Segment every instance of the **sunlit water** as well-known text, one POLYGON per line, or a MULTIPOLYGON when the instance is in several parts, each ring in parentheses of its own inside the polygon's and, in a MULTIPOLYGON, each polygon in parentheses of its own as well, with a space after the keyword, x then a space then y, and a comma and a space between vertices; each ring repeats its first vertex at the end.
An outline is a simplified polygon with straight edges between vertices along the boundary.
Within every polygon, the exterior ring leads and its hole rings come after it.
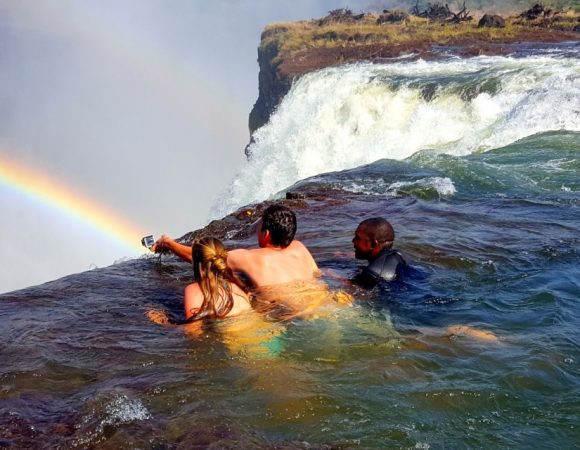
MULTIPOLYGON (((359 290, 326 274, 323 278, 332 288, 349 290, 357 298, 353 308, 337 309, 319 318, 282 323, 256 316, 247 322, 232 319, 200 329, 182 326, 164 327, 151 323, 144 313, 159 308, 178 318, 180 314, 182 289, 192 279, 188 265, 166 256, 124 262, 0 297, 0 446, 43 448, 325 448, 575 448, 580 440, 580 307, 580 134, 569 126, 506 140, 490 134, 491 148, 456 152, 425 148, 402 157, 382 159, 371 164, 308 178, 290 189, 305 194, 307 207, 297 207, 299 238, 309 246, 322 269, 348 279, 361 267, 352 255, 352 233, 362 218, 378 215, 390 218, 397 232, 396 245, 408 256, 417 271, 404 281, 370 291, 359 290), (497 334, 499 342, 481 342, 468 337, 448 335, 447 326, 461 323, 497 334)), ((577 95, 565 109, 565 118, 554 105, 551 120, 578 124, 580 109, 577 95)), ((573 67, 566 77, 577 87, 578 63, 563 59, 559 63, 573 67)), ((228 247, 256 245, 254 236, 241 241, 227 240, 228 247)), ((504 126, 506 136, 515 133, 504 126)))

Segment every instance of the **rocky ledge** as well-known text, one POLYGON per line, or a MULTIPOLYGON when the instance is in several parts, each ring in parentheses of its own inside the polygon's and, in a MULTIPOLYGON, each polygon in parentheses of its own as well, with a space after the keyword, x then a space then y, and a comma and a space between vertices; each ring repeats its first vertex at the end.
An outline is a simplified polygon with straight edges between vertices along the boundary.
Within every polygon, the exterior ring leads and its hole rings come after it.
POLYGON ((570 41, 578 41, 580 34, 580 14, 572 10, 550 10, 539 4, 520 14, 505 18, 494 14, 482 14, 478 19, 464 9, 458 12, 451 11, 448 6, 430 5, 426 11, 385 11, 381 14, 366 13, 354 14, 349 10, 343 9, 332 11, 326 17, 316 20, 273 24, 266 27, 262 34, 258 51, 259 73, 259 96, 250 114, 249 123, 250 133, 267 123, 274 110, 289 90, 294 80, 306 73, 327 67, 362 61, 380 61, 409 54, 414 58, 432 59, 441 57, 442 53, 438 49, 445 47, 447 55, 453 53, 459 56, 498 55, 510 53, 514 49, 507 44, 528 43, 550 43, 570 41))

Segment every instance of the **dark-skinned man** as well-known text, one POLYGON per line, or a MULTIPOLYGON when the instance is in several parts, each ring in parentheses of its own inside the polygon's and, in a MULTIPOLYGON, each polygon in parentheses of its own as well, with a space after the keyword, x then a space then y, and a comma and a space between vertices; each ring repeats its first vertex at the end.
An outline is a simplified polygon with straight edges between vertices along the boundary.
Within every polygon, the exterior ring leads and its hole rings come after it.
POLYGON ((369 265, 362 270, 353 280, 354 283, 364 287, 372 288, 382 280, 389 282, 401 278, 408 266, 404 258, 398 250, 393 249, 395 234, 392 225, 384 218, 377 217, 364 220, 358 226, 352 241, 355 249, 355 258, 368 261, 369 265))

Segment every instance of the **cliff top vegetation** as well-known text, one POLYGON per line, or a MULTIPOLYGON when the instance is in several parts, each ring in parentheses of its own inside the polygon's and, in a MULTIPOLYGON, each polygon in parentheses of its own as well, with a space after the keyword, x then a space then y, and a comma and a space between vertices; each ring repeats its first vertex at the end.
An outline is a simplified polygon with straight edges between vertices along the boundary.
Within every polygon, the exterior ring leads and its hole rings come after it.
MULTIPOLYGON (((485 44, 494 44, 520 42, 549 42, 578 39, 580 30, 580 15, 574 8, 556 9, 538 4, 520 13, 507 17, 493 15, 494 20, 482 23, 482 12, 472 13, 462 4, 461 8, 454 10, 446 4, 428 3, 426 7, 419 8, 418 3, 408 11, 398 10, 356 14, 347 9, 334 10, 321 19, 304 21, 276 23, 267 26, 262 34, 260 50, 270 55, 272 64, 287 63, 288 67, 280 69, 290 75, 303 73, 313 68, 300 68, 300 57, 314 52, 324 59, 323 54, 333 54, 338 63, 348 62, 350 53, 357 60, 368 58, 398 56, 406 51, 419 52, 434 45, 473 47, 485 50, 485 44)), ((321 66, 330 65, 323 61, 321 66)))

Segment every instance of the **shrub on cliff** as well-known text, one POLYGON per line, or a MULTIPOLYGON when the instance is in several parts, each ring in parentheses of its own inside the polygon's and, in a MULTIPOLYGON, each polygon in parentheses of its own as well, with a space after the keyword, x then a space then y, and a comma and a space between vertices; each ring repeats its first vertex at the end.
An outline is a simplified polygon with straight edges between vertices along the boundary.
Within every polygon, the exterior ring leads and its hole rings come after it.
POLYGON ((534 20, 541 16, 546 17, 550 15, 552 11, 550 9, 546 9, 542 4, 536 4, 520 14, 519 17, 529 20, 534 20))
POLYGON ((411 9, 411 13, 414 15, 432 20, 442 21, 454 16, 447 4, 443 5, 438 3, 430 4, 432 3, 427 3, 427 8, 423 11, 419 11, 418 3, 411 9))
POLYGON ((571 9, 565 10, 555 10, 538 3, 518 15, 513 23, 517 25, 521 25, 534 27, 545 28, 569 31, 578 31, 578 24, 579 18, 571 9))
POLYGON ((397 23, 405 21, 409 18, 409 13, 402 11, 392 11, 384 10, 377 20, 377 24, 381 25, 387 23, 397 23))
POLYGON ((351 10, 343 8, 330 11, 328 15, 318 20, 318 25, 321 26, 327 25, 335 23, 352 23, 360 21, 365 18, 365 14, 353 14, 351 10))
POLYGON ((497 28, 505 28, 505 20, 501 16, 497 15, 485 14, 480 20, 478 24, 478 28, 486 27, 497 28))

